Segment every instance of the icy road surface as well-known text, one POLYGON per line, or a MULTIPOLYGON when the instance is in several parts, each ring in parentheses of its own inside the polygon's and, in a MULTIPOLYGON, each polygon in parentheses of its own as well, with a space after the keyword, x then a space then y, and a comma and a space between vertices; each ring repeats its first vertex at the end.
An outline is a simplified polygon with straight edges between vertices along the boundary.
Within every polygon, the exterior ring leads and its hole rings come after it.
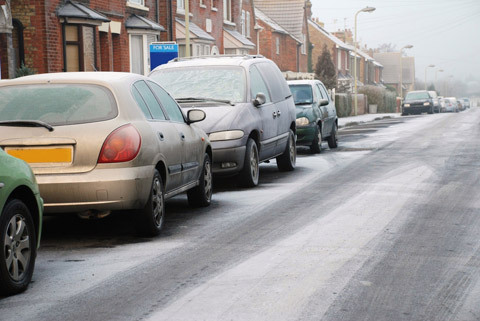
POLYGON ((277 171, 275 161, 261 166, 260 186, 253 189, 241 189, 229 179, 216 180, 214 200, 210 209, 190 209, 184 195, 167 202, 167 219, 164 233, 157 239, 143 239, 136 236, 128 214, 116 215, 100 221, 81 221, 71 217, 47 218, 33 282, 25 294, 0 299, 0 320, 322 320, 480 320, 480 108, 457 114, 440 114, 393 118, 341 128, 338 150, 329 150, 325 143, 322 154, 313 155, 300 147, 296 171, 284 174, 277 171))

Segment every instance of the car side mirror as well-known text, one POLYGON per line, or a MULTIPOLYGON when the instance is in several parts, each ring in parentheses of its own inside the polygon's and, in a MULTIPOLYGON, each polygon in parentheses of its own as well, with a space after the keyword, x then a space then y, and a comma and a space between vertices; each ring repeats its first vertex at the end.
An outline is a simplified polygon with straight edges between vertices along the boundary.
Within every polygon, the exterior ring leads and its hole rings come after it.
POLYGON ((203 120, 206 118, 206 115, 204 111, 197 109, 192 109, 187 112, 187 121, 189 124, 202 121, 203 120))
POLYGON ((253 101, 254 106, 257 107, 261 106, 261 105, 265 104, 266 100, 266 95, 260 92, 258 93, 257 93, 256 97, 253 101))
POLYGON ((319 104, 319 106, 325 106, 329 104, 328 100, 326 99, 320 99, 319 104))

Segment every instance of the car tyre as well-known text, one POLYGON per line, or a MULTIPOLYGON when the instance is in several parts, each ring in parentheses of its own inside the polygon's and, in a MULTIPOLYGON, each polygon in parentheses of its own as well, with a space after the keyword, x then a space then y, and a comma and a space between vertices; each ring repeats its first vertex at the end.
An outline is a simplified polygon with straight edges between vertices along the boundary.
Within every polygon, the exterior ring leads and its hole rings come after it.
POLYGON ((259 155, 257 145, 255 141, 251 138, 249 138, 246 146, 244 166, 240 174, 240 183, 245 187, 253 187, 258 185, 259 179, 259 155))
POLYGON ((199 185, 194 188, 190 189, 187 193, 188 201, 189 205, 193 207, 205 207, 210 205, 211 201, 213 188, 212 187, 212 168, 210 158, 210 156, 206 153, 204 157, 203 167, 201 172, 199 181, 199 185))
POLYGON ((296 159, 296 145, 295 138, 294 134, 292 130, 289 130, 289 134, 286 147, 284 153, 276 158, 277 164, 278 169, 281 171, 292 171, 295 169, 296 159))
POLYGON ((155 169, 148 200, 144 208, 139 211, 138 229, 142 236, 151 237, 159 235, 161 230, 163 226, 165 213, 164 190, 163 182, 159 172, 155 169))
POLYGON ((331 134, 328 138, 328 144, 329 148, 336 148, 338 147, 337 130, 337 126, 336 122, 333 126, 331 134))
POLYGON ((316 128, 314 135, 314 138, 310 147, 311 152, 315 154, 317 153, 321 153, 322 147, 322 143, 323 139, 320 126, 317 125, 316 128))
POLYGON ((17 294, 25 290, 30 282, 32 277, 35 263, 37 243, 35 227, 33 221, 30 211, 22 200, 12 199, 5 206, 2 214, 0 218, 0 294, 5 295, 17 294))

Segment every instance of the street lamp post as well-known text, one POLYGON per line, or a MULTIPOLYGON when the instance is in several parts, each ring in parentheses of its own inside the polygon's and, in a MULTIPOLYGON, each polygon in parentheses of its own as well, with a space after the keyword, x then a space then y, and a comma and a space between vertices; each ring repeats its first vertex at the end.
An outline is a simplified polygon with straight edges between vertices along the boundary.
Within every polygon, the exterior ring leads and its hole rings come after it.
POLYGON ((436 88, 437 80, 437 76, 438 72, 442 72, 445 70, 441 69, 436 69, 435 76, 435 81, 434 86, 435 84, 435 90, 436 88))
POLYGON ((432 64, 425 67, 425 86, 424 84, 425 90, 427 90, 427 70, 428 68, 432 68, 436 66, 432 64))
POLYGON ((376 10, 376 8, 368 6, 356 12, 354 22, 355 33, 354 36, 354 88, 355 94, 354 92, 354 97, 355 115, 357 115, 358 106, 357 97, 357 17, 359 13, 364 12, 372 12, 376 10))
POLYGON ((402 53, 403 49, 409 49, 413 48, 413 45, 406 45, 400 49, 400 97, 403 101, 403 64, 402 53))

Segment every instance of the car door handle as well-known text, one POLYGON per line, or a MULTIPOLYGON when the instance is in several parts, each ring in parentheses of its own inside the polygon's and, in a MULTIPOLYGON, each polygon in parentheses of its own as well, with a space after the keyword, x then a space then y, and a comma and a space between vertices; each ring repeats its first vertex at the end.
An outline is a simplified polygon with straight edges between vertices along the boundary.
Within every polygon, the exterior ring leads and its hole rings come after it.
POLYGON ((180 133, 181 140, 184 141, 185 140, 185 136, 184 133, 180 133))
POLYGON ((278 117, 281 116, 281 111, 277 111, 277 115, 278 117))
POLYGON ((273 112, 273 118, 276 118, 277 117, 277 113, 275 112, 273 112))
POLYGON ((161 142, 162 141, 164 140, 164 136, 163 133, 159 132, 158 131, 158 136, 161 142))

